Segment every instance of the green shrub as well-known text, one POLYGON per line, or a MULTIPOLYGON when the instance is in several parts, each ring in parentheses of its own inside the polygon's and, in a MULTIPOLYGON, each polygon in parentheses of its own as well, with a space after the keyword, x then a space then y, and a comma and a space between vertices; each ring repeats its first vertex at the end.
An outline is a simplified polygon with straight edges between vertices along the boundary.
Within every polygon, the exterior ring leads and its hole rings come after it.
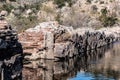
POLYGON ((61 7, 65 6, 66 1, 68 3, 71 8, 72 4, 72 0, 54 0, 54 3, 58 5, 58 8, 63 8, 61 7))
POLYGON ((99 18, 102 23, 104 27, 111 26, 113 26, 115 23, 116 25, 116 23, 118 19, 116 17, 104 16, 100 16, 100 18, 99 18))
POLYGON ((91 0, 87 0, 88 3, 91 3, 93 1, 91 0))
POLYGON ((58 20, 59 25, 60 24, 63 22, 60 20, 61 16, 62 15, 58 14, 55 19, 57 22, 58 20))
POLYGON ((100 17, 99 18, 99 19, 104 27, 111 26, 112 26, 117 23, 118 19, 116 17, 112 16, 108 16, 107 13, 107 9, 105 8, 106 9, 102 9, 101 12, 102 13, 100 17))
POLYGON ((35 4, 29 5, 25 4, 24 8, 25 6, 25 9, 32 9, 33 8, 37 10, 40 10, 41 4, 42 3, 37 3, 35 4))
POLYGON ((100 1, 100 4, 104 4, 104 1, 100 1))
POLYGON ((10 4, 3 4, 3 5, 2 9, 8 11, 9 14, 13 8, 14 10, 14 7, 10 4))
POLYGON ((108 8, 103 8, 105 9, 101 9, 101 12, 103 16, 106 16, 108 12, 107 9, 108 8))

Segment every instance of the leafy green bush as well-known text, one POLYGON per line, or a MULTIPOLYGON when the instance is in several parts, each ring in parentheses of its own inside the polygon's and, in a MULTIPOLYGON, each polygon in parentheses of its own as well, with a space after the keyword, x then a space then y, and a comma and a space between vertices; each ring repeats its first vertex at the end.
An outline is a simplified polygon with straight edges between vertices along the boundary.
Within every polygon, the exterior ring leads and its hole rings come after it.
POLYGON ((116 25, 117 19, 118 18, 107 16, 102 16, 99 18, 102 23, 104 27, 111 26, 113 26, 115 23, 116 25))
POLYGON ((87 0, 88 3, 91 3, 92 0, 87 0))
POLYGON ((54 3, 58 5, 58 8, 63 8, 61 7, 65 6, 66 1, 68 3, 71 8, 72 4, 72 0, 54 0, 54 3))
POLYGON ((4 10, 8 11, 9 14, 13 8, 14 10, 14 7, 10 4, 3 4, 2 10, 4 10))
POLYGON ((102 16, 106 16, 108 12, 107 9, 108 8, 103 8, 105 9, 101 9, 102 16))
POLYGON ((33 9, 33 8, 37 10, 40 10, 41 4, 42 3, 37 3, 35 4, 29 5, 25 4, 24 8, 27 9, 33 9))
POLYGON ((115 23, 119 20, 115 17, 113 16, 108 16, 107 13, 107 9, 105 8, 106 9, 102 9, 101 12, 102 13, 100 17, 99 16, 99 20, 103 23, 101 24, 105 27, 109 26, 113 26, 115 24, 117 24, 115 23))
POLYGON ((58 14, 55 19, 57 22, 58 20, 59 25, 60 24, 63 22, 60 20, 61 16, 62 15, 58 14))

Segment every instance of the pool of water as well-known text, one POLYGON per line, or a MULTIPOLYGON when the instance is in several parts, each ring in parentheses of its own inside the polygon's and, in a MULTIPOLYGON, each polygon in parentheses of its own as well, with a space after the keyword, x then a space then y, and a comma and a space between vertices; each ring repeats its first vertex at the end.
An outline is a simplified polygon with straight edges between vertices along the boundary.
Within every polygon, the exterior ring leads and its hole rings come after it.
POLYGON ((113 45, 105 46, 96 50, 88 51, 85 53, 80 53, 80 55, 68 60, 62 61, 46 60, 42 60, 32 61, 28 63, 30 64, 24 64, 24 66, 22 74, 23 80, 120 80, 120 43, 116 43, 113 45))
POLYGON ((67 79, 70 80, 116 80, 112 78, 113 77, 109 78, 108 78, 103 75, 99 74, 96 76, 88 72, 78 72, 77 75, 76 74, 73 78, 67 79))

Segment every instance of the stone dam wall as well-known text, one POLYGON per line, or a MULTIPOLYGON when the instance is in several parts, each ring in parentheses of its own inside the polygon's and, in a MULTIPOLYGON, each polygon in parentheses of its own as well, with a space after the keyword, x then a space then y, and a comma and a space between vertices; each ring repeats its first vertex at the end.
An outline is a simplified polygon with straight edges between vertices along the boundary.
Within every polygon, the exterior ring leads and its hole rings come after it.
POLYGON ((21 77, 22 71, 22 52, 23 54, 22 50, 22 47, 20 43, 19 44, 18 39, 16 31, 12 29, 13 28, 9 25, 8 25, 6 21, 0 21, 0 80, 16 80, 20 79, 18 80, 22 79, 22 75, 21 77))
POLYGON ((72 57, 76 55, 81 54, 89 50, 95 50, 100 47, 111 44, 112 43, 120 40, 120 27, 104 28, 97 30, 95 30, 91 28, 85 28, 73 29, 72 27, 68 27, 60 25, 56 22, 43 22, 36 26, 36 27, 28 29, 25 31, 19 34, 19 40, 21 43, 23 47, 23 52, 26 60, 30 60, 45 59, 60 59, 72 57))

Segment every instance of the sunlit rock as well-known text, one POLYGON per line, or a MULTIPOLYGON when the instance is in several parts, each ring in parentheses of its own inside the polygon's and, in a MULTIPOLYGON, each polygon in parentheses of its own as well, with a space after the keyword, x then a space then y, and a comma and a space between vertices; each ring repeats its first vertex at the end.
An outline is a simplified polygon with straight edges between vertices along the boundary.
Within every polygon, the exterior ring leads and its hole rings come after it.
POLYGON ((80 52, 84 52, 88 50, 91 50, 96 49, 103 46, 110 44, 115 41, 119 40, 120 34, 120 27, 107 28, 103 28, 99 30, 95 30, 91 28, 82 28, 74 29, 71 27, 69 27, 58 24, 58 22, 54 21, 49 21, 51 22, 46 22, 40 23, 36 26, 33 28, 27 29, 26 31, 19 34, 19 40, 22 44, 24 51, 23 49, 26 58, 31 60, 35 60, 40 58, 49 59, 63 58, 68 57, 72 57, 77 54, 80 54, 80 52))

